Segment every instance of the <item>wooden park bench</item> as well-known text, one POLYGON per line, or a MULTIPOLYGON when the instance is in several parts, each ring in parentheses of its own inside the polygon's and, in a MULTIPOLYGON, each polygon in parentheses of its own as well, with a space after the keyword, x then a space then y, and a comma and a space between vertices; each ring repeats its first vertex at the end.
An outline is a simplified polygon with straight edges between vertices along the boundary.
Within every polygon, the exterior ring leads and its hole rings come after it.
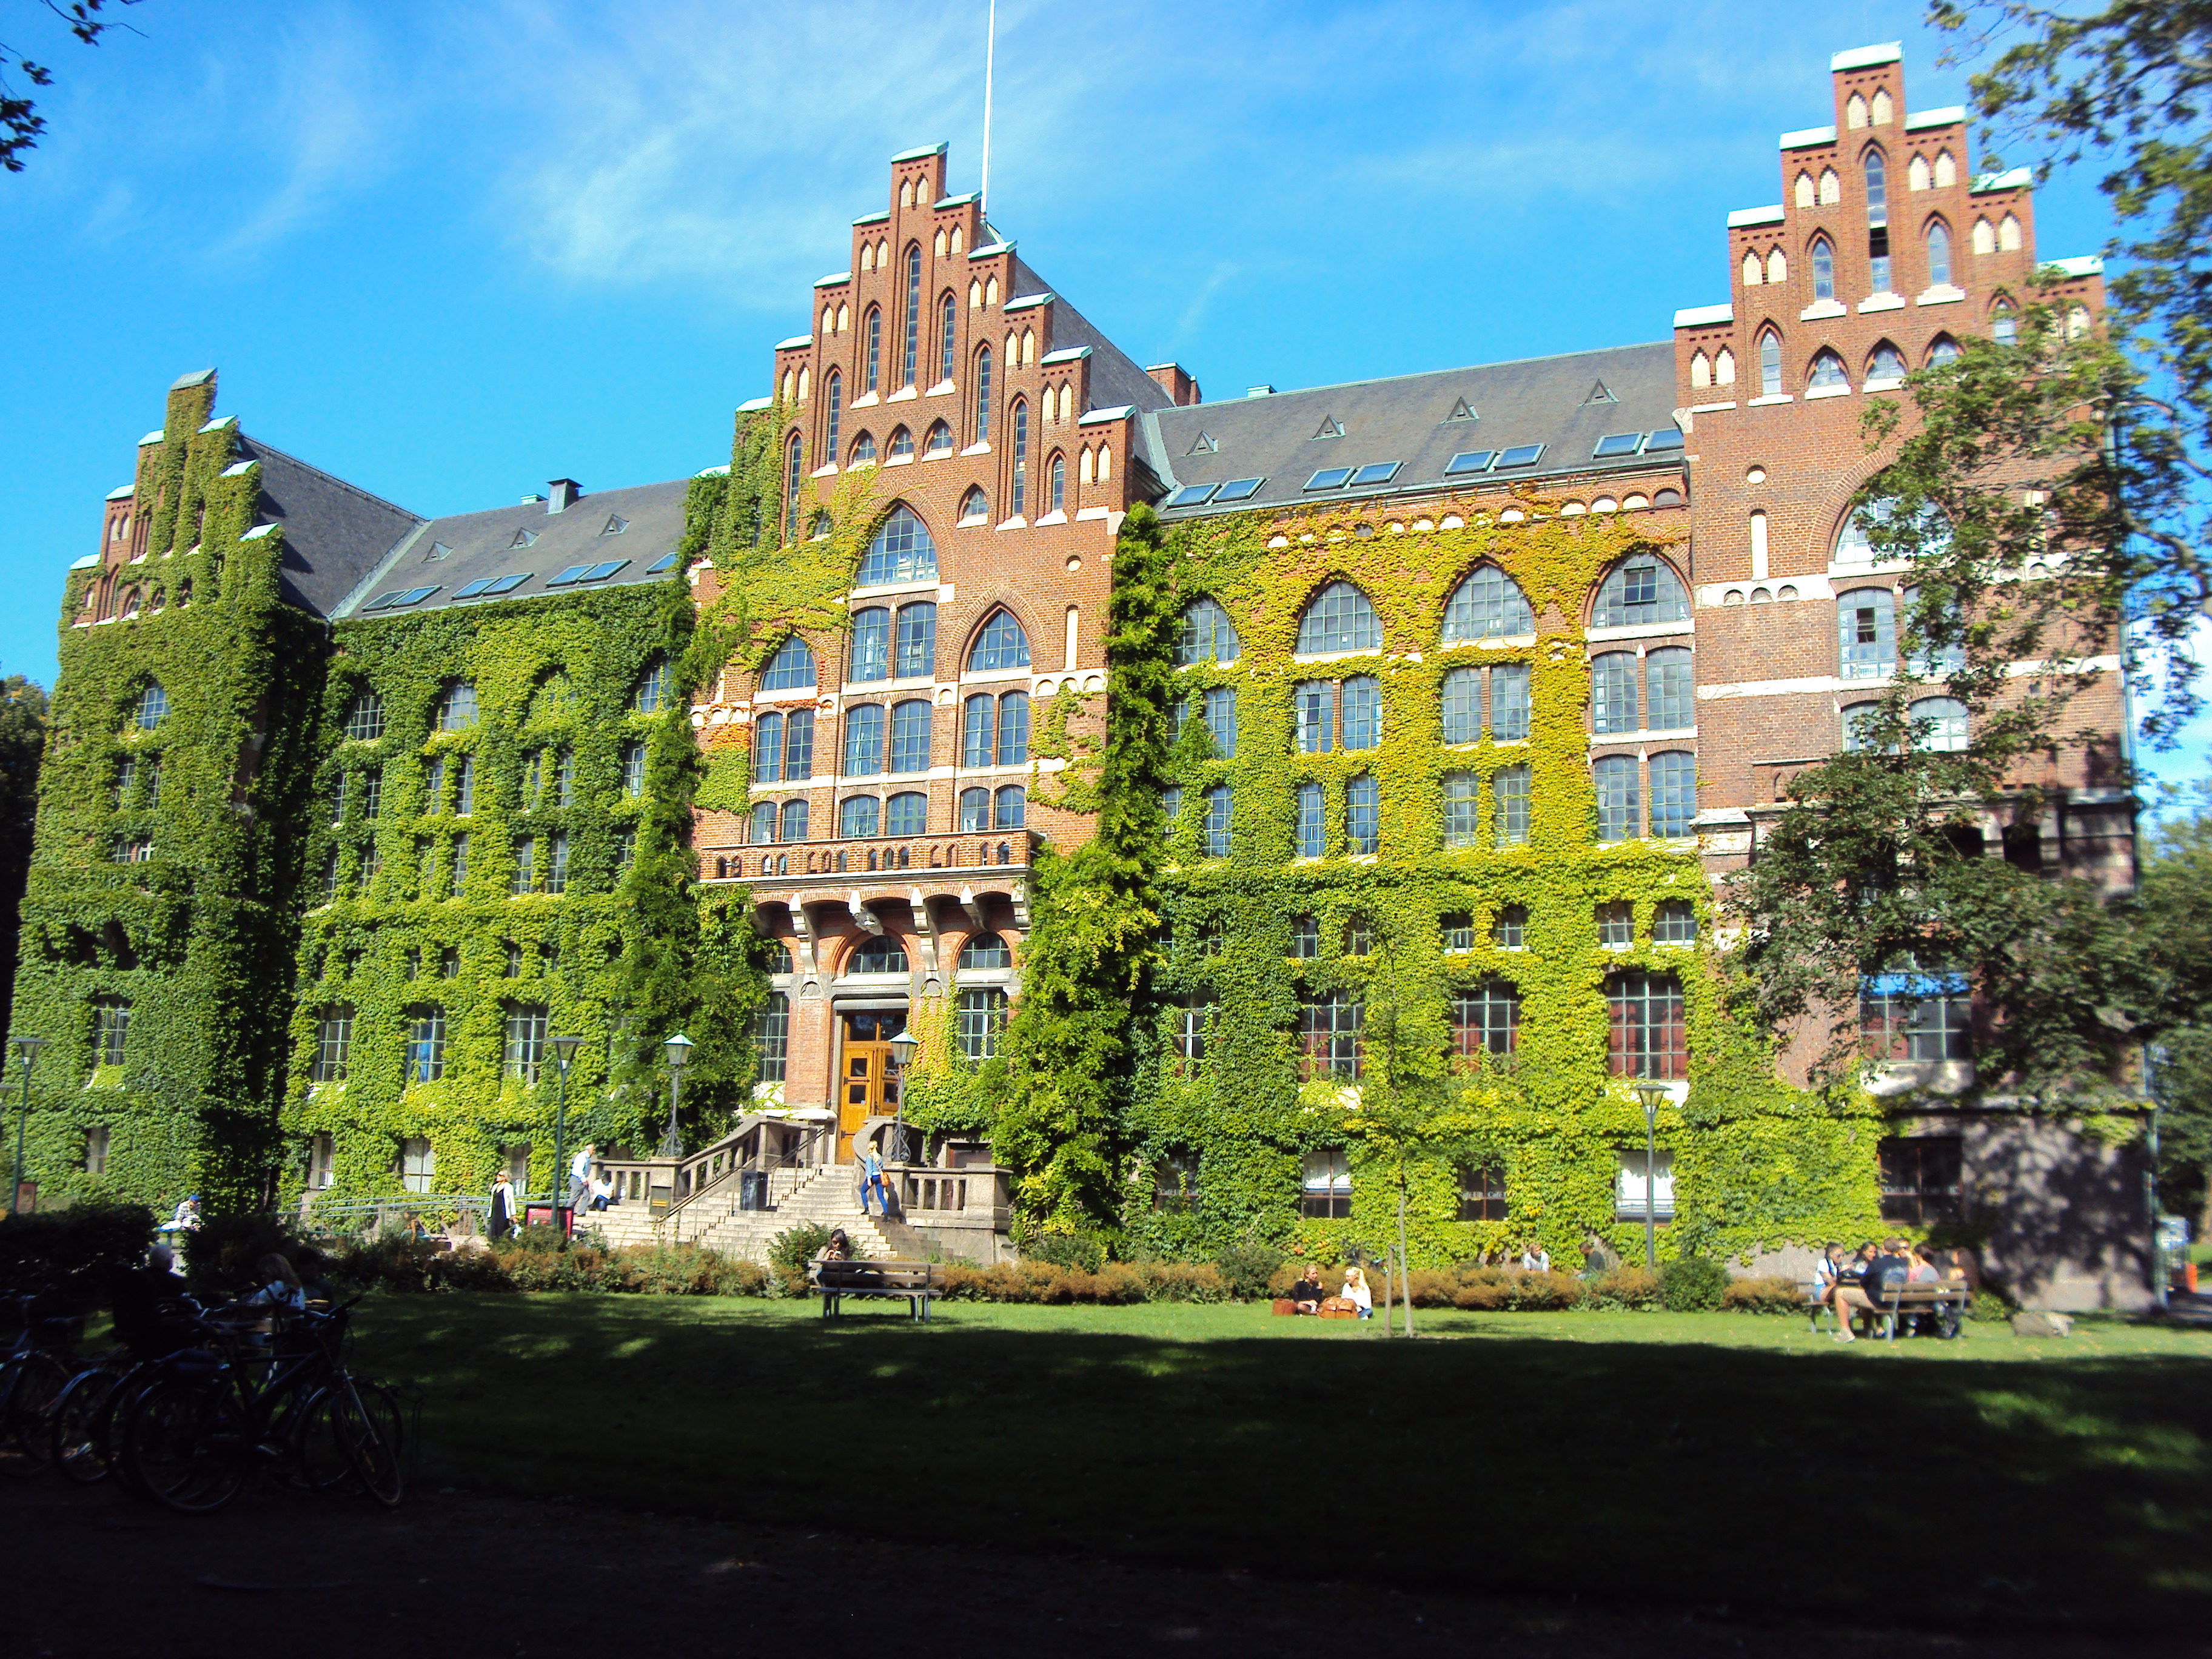
MULTIPOLYGON (((1877 1300, 1871 1316, 1882 1321, 1884 1339, 1893 1342, 1900 1320, 1927 1312, 1935 1315, 1938 1335, 1947 1339, 1958 1337, 1963 1316, 1972 1301, 1972 1288, 1959 1280, 1893 1284, 1887 1297, 1877 1300)), ((1821 1286, 1811 1281, 1800 1285, 1808 1317, 1808 1329, 1817 1333, 1821 1315, 1835 1316, 1832 1304, 1820 1298, 1821 1286)))
POLYGON ((842 1299, 850 1297, 901 1298, 908 1301, 910 1319, 927 1323, 929 1302, 943 1294, 943 1286, 930 1262, 886 1261, 833 1261, 810 1263, 810 1279, 821 1297, 823 1317, 838 1316, 842 1299))

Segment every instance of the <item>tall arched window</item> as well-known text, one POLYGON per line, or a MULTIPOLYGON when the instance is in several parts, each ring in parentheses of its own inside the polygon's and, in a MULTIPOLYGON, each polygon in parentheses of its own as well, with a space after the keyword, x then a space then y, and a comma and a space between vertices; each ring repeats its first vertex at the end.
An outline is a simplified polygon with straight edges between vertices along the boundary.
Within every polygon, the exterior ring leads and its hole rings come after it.
POLYGON ((787 447, 787 507, 786 523, 787 538, 795 541, 799 532, 798 517, 802 477, 803 446, 801 437, 794 432, 788 439, 787 447))
POLYGON ((904 331, 902 362, 902 387, 915 385, 919 347, 921 256, 920 246, 918 243, 910 246, 907 252, 904 331))
POLYGON ((1002 608, 994 612, 977 637, 967 664, 968 672, 986 672, 1029 667, 1030 658, 1024 631, 1011 612, 1002 608))
POLYGON ((896 774, 923 773, 929 769, 933 707, 927 700, 914 699, 898 702, 891 710, 890 770, 896 774))
POLYGON ((1469 575, 1450 596, 1444 616, 1441 639, 1447 644, 1496 637, 1527 635, 1534 632, 1533 613, 1523 592, 1513 580, 1494 566, 1483 566, 1469 575))
POLYGON ((974 431, 975 442, 987 442, 991 428, 992 395, 992 355, 988 345, 976 354, 974 414, 974 431))
POLYGON ((1296 647, 1298 655, 1380 648, 1383 641, 1379 617, 1365 595, 1350 583, 1340 580, 1328 585, 1309 604, 1299 621, 1296 647))
POLYGON ((1017 398, 1012 406, 1010 423, 1012 433, 1012 514, 1016 517, 1022 517, 1026 512, 1026 459, 1029 406, 1025 399, 1017 398))
POLYGON ((1187 608, 1182 620, 1176 653, 1176 665, 1186 666, 1207 661, 1226 664, 1236 661, 1240 653, 1239 641, 1227 612, 1213 599, 1202 597, 1187 608))
POLYGON ((1889 674, 1894 664, 1894 594, 1887 587, 1856 589, 1838 596, 1838 676, 1844 678, 1879 678, 1889 674))
POLYGON ((1064 512, 1065 502, 1066 465, 1064 454, 1054 453, 1050 460, 1048 471, 1049 487, 1049 512, 1056 514, 1064 512))
POLYGON ((1893 287, 1887 214, 1887 187, 1886 162, 1881 150, 1869 148, 1863 163, 1867 203, 1870 283, 1872 292, 1877 295, 1891 293, 1893 287))
POLYGON ((1991 337, 1997 344, 2008 346, 2016 344, 2018 340, 2018 325, 2016 313, 2009 304, 2001 303, 1991 313, 1991 337))
POLYGON ((834 368, 825 377, 825 444, 823 453, 832 459, 839 453, 842 421, 842 374, 834 368))
POLYGON ((926 525, 902 502, 893 509, 871 541, 861 563, 856 584, 862 586, 934 579, 938 574, 936 550, 926 525))
POLYGON ((888 678, 891 623, 891 612, 885 607, 870 606, 854 612, 852 618, 847 679, 854 683, 870 683, 888 678))
POLYGON ((879 390, 879 374, 882 342, 882 318, 879 307, 870 306, 865 321, 864 392, 873 393, 879 390))
POLYGON ((1598 817, 1597 840, 1603 844, 1638 838, 1640 828, 1640 808, 1637 758, 1632 755, 1612 755, 1601 757, 1593 765, 1598 817))
POLYGON ((1926 236, 1926 243, 1929 284, 1932 287, 1948 287, 1951 282, 1951 240, 1948 227, 1939 220, 1929 223, 1926 236))
POLYGON ((1915 746, 1924 750, 1938 752, 1963 752, 1969 745, 1967 705, 1959 699, 1946 696, 1922 699, 1911 703, 1907 713, 1913 722, 1929 721, 1928 728, 1918 735, 1915 746))
POLYGON ((1771 330, 1762 334, 1759 345, 1761 396, 1775 396, 1782 393, 1781 343, 1778 334, 1771 330))
POLYGON ((1814 298, 1820 301, 1833 301, 1835 298, 1834 258, 1832 245, 1825 235, 1814 238, 1810 249, 1810 258, 1813 276, 1814 298))
POLYGON ((954 293, 949 290, 941 295, 939 307, 940 349, 939 380, 949 384, 952 378, 955 366, 957 301, 954 293))
POLYGON ((996 701, 987 694, 968 697, 963 708, 962 745, 962 766, 978 769, 994 765, 996 701))
POLYGON ((936 605, 930 602, 921 602, 900 607, 896 617, 894 660, 894 678, 903 679, 930 677, 933 672, 936 605))
POLYGON ((1019 829, 1024 827, 1026 792, 1022 785, 1000 786, 994 793, 994 828, 999 830, 1019 829))
POLYGON ((1682 585, 1669 565, 1652 556, 1632 556, 1610 573, 1601 585, 1590 625, 1598 628, 1628 626, 1686 620, 1687 605, 1682 585))

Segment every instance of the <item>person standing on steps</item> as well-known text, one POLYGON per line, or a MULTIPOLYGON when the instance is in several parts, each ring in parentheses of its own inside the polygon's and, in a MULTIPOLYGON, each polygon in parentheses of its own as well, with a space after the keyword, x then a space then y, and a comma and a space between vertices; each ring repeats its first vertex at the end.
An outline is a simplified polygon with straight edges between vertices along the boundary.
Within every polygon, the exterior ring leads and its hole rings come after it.
POLYGON ((860 1205, 864 1216, 869 1214, 869 1200, 872 1194, 877 1198, 879 1212, 887 1217, 888 1206, 884 1198, 883 1164, 880 1154, 873 1142, 860 1146, 857 1160, 860 1205))

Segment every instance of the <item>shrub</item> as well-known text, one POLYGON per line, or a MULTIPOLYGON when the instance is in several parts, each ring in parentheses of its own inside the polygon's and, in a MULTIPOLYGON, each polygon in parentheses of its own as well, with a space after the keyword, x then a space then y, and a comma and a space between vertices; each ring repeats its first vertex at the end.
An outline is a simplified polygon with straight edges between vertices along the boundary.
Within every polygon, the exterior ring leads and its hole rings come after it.
POLYGON ((1674 1312, 1710 1311, 1720 1308, 1730 1277, 1721 1263, 1700 1257, 1683 1257, 1663 1264, 1659 1273, 1662 1300, 1667 1310, 1674 1312))
POLYGON ((830 1239, 830 1229, 817 1222, 799 1224, 775 1237, 768 1249, 769 1266, 775 1274, 777 1294, 788 1297, 805 1295, 809 1290, 808 1264, 830 1239))
MULTIPOLYGON (((1583 1300, 1584 1290, 1579 1280, 1565 1273, 1463 1264, 1455 1273, 1449 1305, 1480 1310, 1549 1311, 1575 1307, 1583 1300)), ((1425 1305, 1421 1300, 1424 1274, 1413 1275, 1413 1287, 1417 1305, 1425 1305)))
POLYGON ((1134 1263, 1133 1269, 1141 1285, 1145 1300, 1215 1304, 1231 1299, 1231 1283, 1216 1264, 1164 1261, 1134 1263))
POLYGON ((1283 1252, 1261 1243, 1243 1243, 1226 1248, 1215 1257, 1213 1264, 1227 1287, 1229 1295, 1239 1300, 1265 1300, 1272 1295, 1272 1278, 1285 1261, 1283 1252))
POLYGON ((1108 1254, 1103 1241, 1092 1232, 1069 1234, 1047 1234, 1036 1236, 1023 1251, 1024 1260, 1092 1274, 1097 1273, 1104 1263, 1108 1254))
POLYGON ((1725 1310, 1760 1314, 1799 1315, 1806 1310, 1805 1297, 1796 1279, 1778 1277, 1749 1277, 1731 1279, 1723 1291, 1721 1305, 1725 1310))
POLYGON ((696 1245, 641 1246, 615 1252, 586 1245, 562 1251, 505 1243, 492 1249, 441 1249, 432 1243, 402 1237, 370 1242, 358 1241, 340 1249, 329 1263, 331 1273, 362 1285, 401 1291, 562 1291, 665 1295, 767 1295, 769 1284, 768 1271, 756 1263, 728 1258, 696 1245))
POLYGON ((140 1262, 153 1237, 155 1222, 152 1212, 141 1205, 82 1201, 66 1209, 31 1212, 0 1217, 0 1285, 8 1293, 23 1294, 53 1286, 89 1270, 140 1262))
POLYGON ((1623 1267, 1599 1275, 1587 1286, 1589 1306, 1607 1310, 1645 1310, 1662 1306, 1660 1275, 1643 1268, 1623 1267))

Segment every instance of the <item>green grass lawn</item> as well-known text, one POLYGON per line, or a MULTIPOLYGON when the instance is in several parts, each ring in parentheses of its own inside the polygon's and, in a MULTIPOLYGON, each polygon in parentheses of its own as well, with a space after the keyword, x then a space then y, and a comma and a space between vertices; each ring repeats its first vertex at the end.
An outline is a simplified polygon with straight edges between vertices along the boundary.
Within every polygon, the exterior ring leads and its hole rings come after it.
POLYGON ((831 1324, 808 1303, 514 1295, 377 1297, 361 1310, 363 1366, 425 1385, 422 1480, 441 1485, 1006 1549, 1085 1551, 1184 1566, 1298 1571, 1464 1590, 1504 1589, 1950 1621, 2061 1621, 2073 1627, 2198 1627, 2212 1608, 2212 1334, 2085 1320, 2069 1341, 2028 1341, 2000 1325, 1971 1325, 1963 1341, 1838 1346, 1796 1321, 1737 1315, 1417 1313, 1421 1342, 1382 1341, 1373 1326, 1273 1318, 1263 1307, 943 1305, 927 1330, 874 1309, 831 1324), (1874 1605, 1857 1564, 1879 1538, 1901 1566, 1892 1600, 1874 1605))

